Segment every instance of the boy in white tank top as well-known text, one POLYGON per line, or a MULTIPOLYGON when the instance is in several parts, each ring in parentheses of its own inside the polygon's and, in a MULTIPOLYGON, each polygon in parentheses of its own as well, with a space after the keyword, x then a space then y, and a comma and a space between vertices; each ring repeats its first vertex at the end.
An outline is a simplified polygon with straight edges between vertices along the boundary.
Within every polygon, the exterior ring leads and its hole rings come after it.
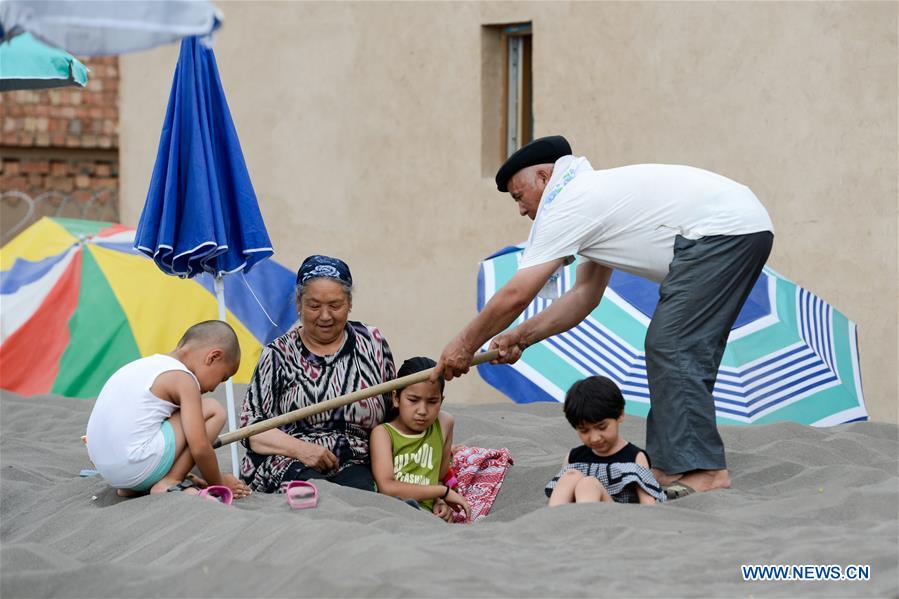
POLYGON ((156 493, 185 488, 181 483, 196 464, 208 485, 223 485, 229 487, 236 498, 250 494, 248 487, 231 474, 221 474, 212 444, 224 427, 226 412, 214 398, 203 398, 200 394, 210 392, 236 372, 240 362, 240 348, 234 330, 222 321, 205 321, 189 328, 171 353, 150 356, 126 364, 110 377, 99 394, 87 425, 87 447, 91 459, 102 476, 123 496, 145 493, 156 493))

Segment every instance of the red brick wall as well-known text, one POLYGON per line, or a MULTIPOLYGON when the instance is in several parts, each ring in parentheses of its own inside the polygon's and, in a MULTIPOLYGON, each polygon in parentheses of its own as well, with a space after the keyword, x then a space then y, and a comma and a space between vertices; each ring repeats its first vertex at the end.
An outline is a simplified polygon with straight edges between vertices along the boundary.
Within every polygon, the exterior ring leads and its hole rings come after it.
POLYGON ((21 191, 35 198, 46 191, 57 191, 80 200, 86 200, 99 189, 118 191, 118 161, 102 157, 54 156, 41 154, 35 156, 21 155, 13 157, 3 157, 0 169, 0 188, 4 191, 21 191))
MULTIPOLYGON (((51 205, 42 208, 41 214, 50 214, 64 195, 75 203, 65 211, 65 216, 80 216, 78 208, 86 203, 102 204, 102 214, 92 208, 84 215, 89 218, 118 218, 118 105, 119 65, 117 57, 81 58, 90 71, 87 86, 35 91, 0 92, 0 158, 0 192, 16 191, 23 192, 33 198, 43 195, 51 205)), ((5 196, 0 224, 4 233, 17 223, 9 222, 22 214, 21 207, 10 208, 10 200, 5 196)))

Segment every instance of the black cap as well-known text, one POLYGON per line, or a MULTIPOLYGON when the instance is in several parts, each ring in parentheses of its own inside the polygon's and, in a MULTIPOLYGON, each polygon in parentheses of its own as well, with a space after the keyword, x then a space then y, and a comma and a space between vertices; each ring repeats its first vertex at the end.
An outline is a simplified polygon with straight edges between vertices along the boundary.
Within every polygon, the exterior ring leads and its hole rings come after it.
POLYGON ((495 179, 498 191, 507 192, 507 182, 521 169, 540 164, 555 163, 559 158, 572 154, 570 143, 562 136, 556 135, 536 139, 520 148, 510 156, 497 172, 495 179))

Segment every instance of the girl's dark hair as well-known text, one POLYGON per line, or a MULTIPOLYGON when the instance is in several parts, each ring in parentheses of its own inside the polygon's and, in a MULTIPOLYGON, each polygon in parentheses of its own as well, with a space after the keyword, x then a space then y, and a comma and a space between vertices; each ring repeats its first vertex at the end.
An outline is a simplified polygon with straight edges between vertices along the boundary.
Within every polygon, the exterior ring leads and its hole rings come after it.
POLYGON ((576 428, 585 423, 597 423, 608 418, 617 419, 624 413, 625 401, 621 392, 617 385, 611 379, 601 376, 591 376, 575 383, 571 386, 566 395, 563 408, 566 418, 572 426, 576 428))
MULTIPOLYGON (((427 357, 418 356, 405 360, 397 373, 397 378, 409 375, 426 370, 433 369, 436 365, 435 361, 427 357)), ((437 380, 442 394, 446 382, 442 376, 437 380)))

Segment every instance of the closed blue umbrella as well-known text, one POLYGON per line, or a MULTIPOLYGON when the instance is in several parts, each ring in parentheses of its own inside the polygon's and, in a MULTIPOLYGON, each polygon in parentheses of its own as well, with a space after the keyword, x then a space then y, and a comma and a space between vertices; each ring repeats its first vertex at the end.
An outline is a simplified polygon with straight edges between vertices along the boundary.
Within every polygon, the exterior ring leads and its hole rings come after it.
POLYGON ((258 262, 272 255, 273 251, 260 211, 220 80, 213 51, 195 37, 183 39, 147 198, 137 229, 135 247, 149 255, 164 272, 183 277, 191 277, 204 271, 219 275, 249 270, 258 262))
MULTIPOLYGON (((150 256, 163 272, 187 279, 206 271, 214 276, 221 320, 225 320, 223 276, 230 273, 249 272, 255 264, 272 255, 273 251, 260 211, 220 80, 213 51, 195 37, 183 39, 146 202, 136 231, 134 247, 150 256)), ((233 390, 230 379, 227 385, 229 428, 235 428, 233 390)), ((237 466, 236 447, 232 447, 232 468, 237 466)))

